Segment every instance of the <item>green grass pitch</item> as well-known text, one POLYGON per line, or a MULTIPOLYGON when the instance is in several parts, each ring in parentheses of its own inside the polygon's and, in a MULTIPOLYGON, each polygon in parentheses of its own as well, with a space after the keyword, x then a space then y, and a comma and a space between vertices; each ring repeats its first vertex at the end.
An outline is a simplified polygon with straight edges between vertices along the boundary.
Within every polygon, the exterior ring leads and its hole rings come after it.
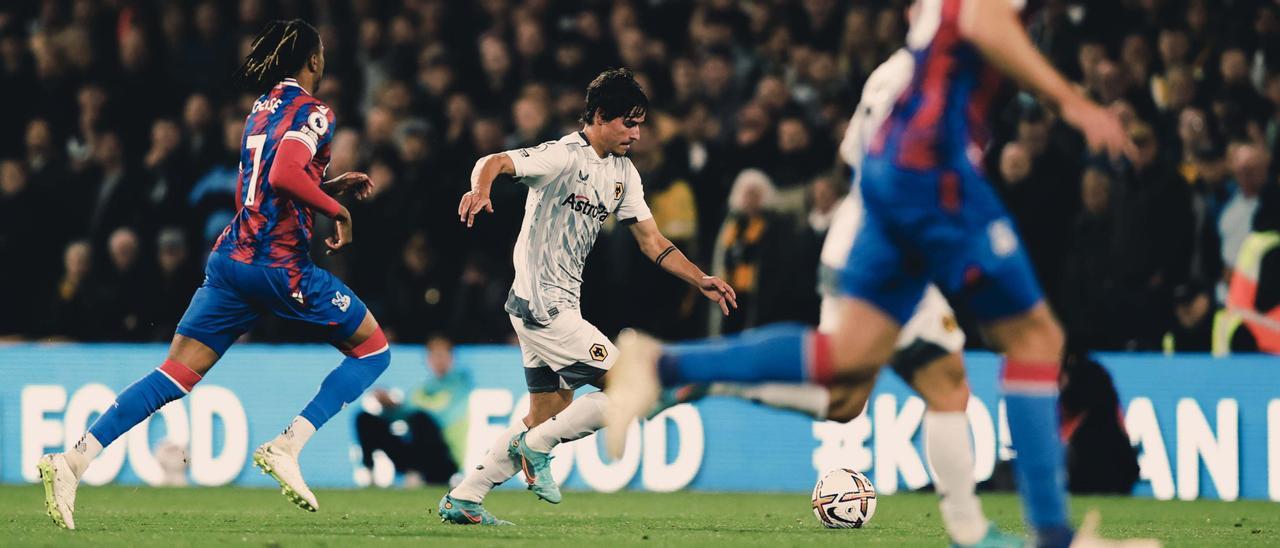
MULTIPOLYGON (((598 493, 567 492, 563 504, 550 506, 524 491, 501 491, 491 495, 487 505, 497 516, 517 522, 516 528, 483 528, 441 524, 434 511, 443 489, 318 491, 321 510, 313 515, 293 507, 277 491, 264 489, 212 488, 82 487, 77 502, 76 531, 61 531, 43 512, 41 486, 0 486, 0 546, 89 546, 112 545, 145 546, 209 545, 292 546, 408 545, 423 546, 608 546, 815 546, 832 542, 897 546, 945 546, 945 539, 932 494, 902 494, 881 497, 874 520, 863 530, 825 530, 814 519, 806 494, 598 493)), ((1264 502, 1166 502, 1126 498, 1075 497, 1072 504, 1077 518, 1088 508, 1100 508, 1105 535, 1157 537, 1170 546, 1280 545, 1280 505, 1264 502)), ((1007 530, 1021 531, 1017 497, 1000 494, 983 496, 988 515, 1007 530)))

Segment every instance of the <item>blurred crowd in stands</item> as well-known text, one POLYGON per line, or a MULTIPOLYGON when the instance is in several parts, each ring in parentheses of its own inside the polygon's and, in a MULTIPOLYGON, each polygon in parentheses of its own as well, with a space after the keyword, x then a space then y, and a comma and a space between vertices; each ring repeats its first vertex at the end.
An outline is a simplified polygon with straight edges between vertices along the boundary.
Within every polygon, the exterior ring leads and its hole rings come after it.
MULTIPOLYGON (((37 340, 166 341, 198 283, 209 247, 233 213, 240 139, 253 97, 236 92, 229 79, 253 37, 270 19, 302 17, 321 30, 327 60, 325 77, 313 92, 337 111, 330 176, 353 170, 368 172, 378 186, 371 200, 349 203, 356 243, 340 256, 314 258, 349 282, 397 341, 420 342, 439 330, 462 344, 511 341, 503 306, 512 274, 510 253, 522 218, 525 188, 508 180, 494 185, 495 211, 467 230, 455 213, 475 159, 490 152, 539 144, 575 130, 586 83, 605 67, 626 66, 635 70, 653 106, 633 155, 659 228, 691 257, 736 287, 741 310, 719 319, 694 293, 641 257, 628 231, 607 226, 586 265, 582 312, 608 334, 632 325, 673 340, 734 331, 777 320, 817 321, 816 266, 819 247, 850 177, 835 151, 868 73, 904 43, 907 0, 623 0, 613 1, 509 0, 28 0, 0 5, 0 255, 6 310, 0 317, 0 337, 37 340)), ((1033 97, 1010 90, 983 164, 1014 216, 1046 292, 1076 346, 1099 350, 1210 350, 1215 315, 1226 306, 1234 264, 1251 233, 1277 230, 1280 125, 1280 7, 1263 0, 1046 0, 1025 14, 1032 38, 1053 63, 1096 100, 1120 112, 1140 153, 1134 162, 1091 157, 1076 134, 1033 97)), ((1258 311, 1264 314, 1280 300, 1275 252, 1253 273, 1258 311)), ((255 341, 298 341, 301 327, 268 318, 248 336, 255 341)), ((1247 337, 1229 337, 1238 349, 1251 348, 1247 337)), ((317 238, 332 226, 321 218, 317 238)))

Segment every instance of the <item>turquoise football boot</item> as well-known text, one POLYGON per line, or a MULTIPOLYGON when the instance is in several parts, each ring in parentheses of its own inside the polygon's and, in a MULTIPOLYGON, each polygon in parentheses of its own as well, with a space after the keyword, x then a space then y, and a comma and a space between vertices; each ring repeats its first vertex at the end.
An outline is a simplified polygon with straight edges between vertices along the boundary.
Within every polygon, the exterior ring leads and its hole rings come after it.
POLYGON ((487 525, 504 526, 515 525, 511 522, 496 518, 484 508, 480 503, 454 499, 447 494, 440 500, 438 511, 442 522, 465 525, 487 525))
POLYGON ((985 536, 977 542, 972 544, 961 544, 953 542, 949 545, 954 548, 1022 548, 1029 545, 1025 539, 1019 536, 1004 533, 998 529, 994 522, 989 522, 985 536))
POLYGON ((508 452, 511 459, 519 464, 528 484, 528 489, 534 492, 541 499, 554 504, 561 502, 562 498, 559 488, 552 474, 550 464, 553 457, 548 453, 538 452, 528 447, 525 438, 527 432, 522 432, 512 438, 508 446, 508 452))

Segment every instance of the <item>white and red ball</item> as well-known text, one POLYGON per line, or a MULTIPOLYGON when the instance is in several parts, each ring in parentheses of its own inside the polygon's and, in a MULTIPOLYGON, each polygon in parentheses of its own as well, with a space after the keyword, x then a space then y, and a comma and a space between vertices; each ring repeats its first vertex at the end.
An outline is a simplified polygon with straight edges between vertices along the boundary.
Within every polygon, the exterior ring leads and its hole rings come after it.
POLYGON ((875 489, 871 481, 862 474, 849 468, 831 470, 817 482, 812 494, 812 506, 815 515, 824 526, 830 528, 860 528, 871 520, 875 512, 877 502, 875 489))

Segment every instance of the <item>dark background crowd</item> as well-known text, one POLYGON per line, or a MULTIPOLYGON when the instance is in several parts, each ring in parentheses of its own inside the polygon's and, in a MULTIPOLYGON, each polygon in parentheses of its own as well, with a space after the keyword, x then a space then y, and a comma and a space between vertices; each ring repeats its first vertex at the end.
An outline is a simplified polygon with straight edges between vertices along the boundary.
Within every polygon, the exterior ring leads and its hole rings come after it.
MULTIPOLYGON (((660 229, 694 259, 735 286, 742 308, 729 318, 718 319, 697 295, 641 257, 628 231, 608 223, 588 261, 583 292, 583 314, 607 333, 632 325, 675 339, 734 331, 777 320, 817 321, 817 252, 850 175, 835 152, 866 77, 904 42, 906 0, 445 1, 441 0, 21 0, 0 5, 0 285, 6 292, 0 334, 18 340, 167 341, 200 279, 207 251, 232 215, 241 135, 253 98, 237 92, 229 80, 254 35, 271 19, 302 17, 320 29, 327 59, 325 79, 312 91, 338 114, 329 175, 365 170, 378 185, 371 200, 350 203, 356 244, 340 256, 315 258, 351 284, 397 341, 418 341, 439 330, 460 342, 505 342, 512 338, 503 307, 512 274, 510 253, 523 215, 524 187, 507 181, 494 184, 495 212, 466 230, 455 214, 474 162, 482 155, 552 140, 576 128, 586 83, 605 67, 633 68, 653 104, 641 140, 631 152, 660 229)), ((1013 93, 993 117, 994 137, 984 163, 1018 225, 1047 295, 1076 345, 1096 349, 1207 351, 1213 317, 1224 301, 1226 276, 1264 198, 1276 185, 1280 129, 1280 7, 1262 0, 1048 0, 1026 14, 1031 37, 1055 65, 1094 99, 1119 111, 1140 152, 1134 162, 1090 158, 1078 135, 1029 95, 1013 93)), ((249 337, 258 341, 292 341, 306 336, 298 326, 268 318, 249 337)), ((320 218, 318 237, 332 224, 320 218)))

